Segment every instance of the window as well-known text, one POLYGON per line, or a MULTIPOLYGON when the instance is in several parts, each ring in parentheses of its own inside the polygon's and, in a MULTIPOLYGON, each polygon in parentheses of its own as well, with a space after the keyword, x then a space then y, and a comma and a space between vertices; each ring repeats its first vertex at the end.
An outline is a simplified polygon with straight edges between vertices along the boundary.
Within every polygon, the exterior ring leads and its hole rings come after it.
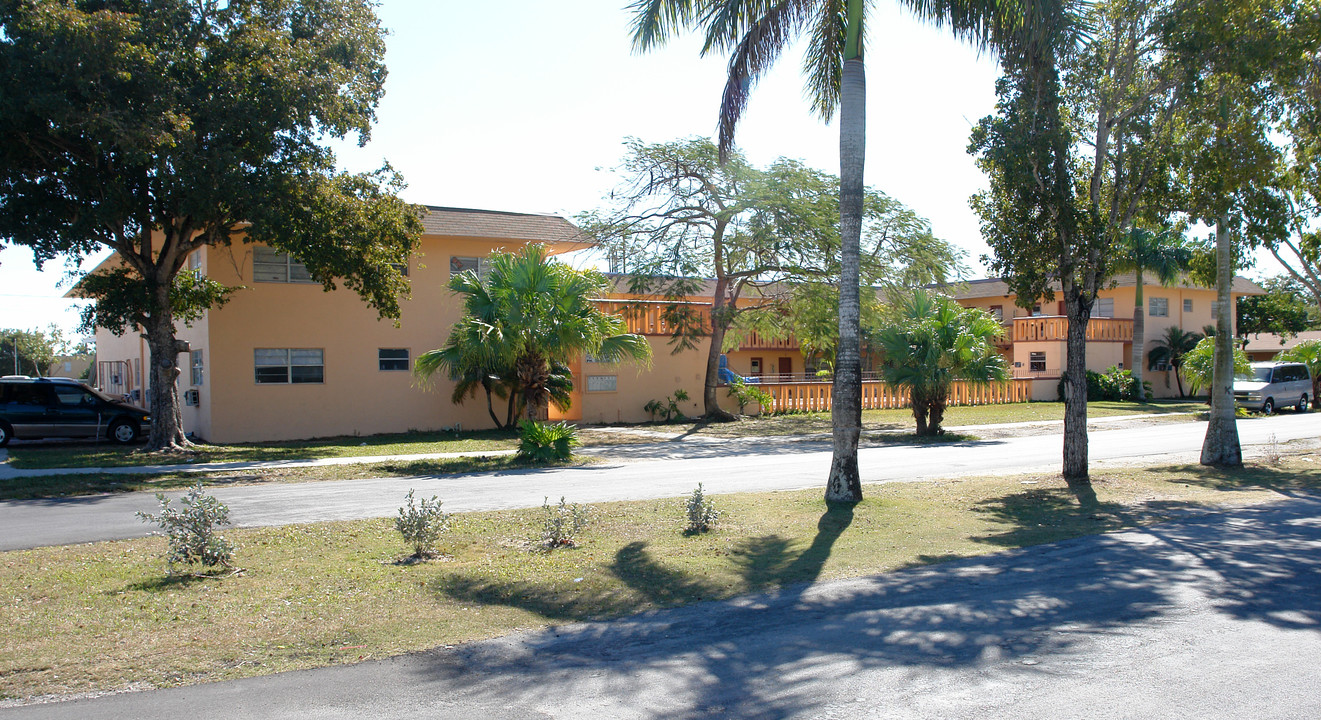
POLYGON ((990 315, 998 322, 1003 322, 1003 305, 991 305, 989 309, 990 315))
POLYGON ((287 253, 263 246, 254 246, 253 263, 253 281, 258 282, 289 283, 310 283, 314 282, 305 266, 299 261, 287 253))
POLYGON ((611 375, 589 375, 586 379, 586 390, 589 392, 613 392, 617 390, 617 376, 611 375))
POLYGON ((380 371, 408 371, 410 368, 410 362, 409 349, 398 349, 382 348, 378 350, 378 366, 380 371))
POLYGON ((1030 364, 1029 368, 1031 372, 1046 372, 1046 356, 1045 352, 1030 352, 1030 364))
POLYGON ((255 381, 259 384, 291 384, 324 383, 324 358, 322 349, 259 349, 254 349, 255 381))
POLYGON ((1168 298, 1152 297, 1149 301, 1148 315, 1152 317, 1167 317, 1169 313, 1168 308, 1168 298))
POLYGON ((188 257, 188 269, 201 274, 202 268, 202 250, 199 249, 191 253, 188 257))
POLYGON ((390 263, 391 267, 399 271, 402 276, 409 277, 409 268, 407 263, 390 263))
POLYGON ((489 261, 485 258, 452 256, 450 259, 450 274, 452 278, 458 274, 467 271, 472 271, 476 273, 480 279, 484 280, 489 272, 489 261))
POLYGON ((77 406, 82 405, 93 406, 97 404, 94 396, 78 387, 69 385, 57 384, 53 386, 57 403, 64 406, 77 406))
POLYGON ((1183 313, 1193 313, 1193 301, 1190 299, 1183 299, 1183 313))
POLYGON ((1099 298, 1094 302, 1092 315, 1095 317, 1106 318, 1114 318, 1114 298, 1099 298))
POLYGON ((1032 308, 1031 315, 1034 316, 1042 316, 1043 314, 1042 309, 1040 304, 1034 304, 1032 308))
POLYGON ((199 386, 203 384, 204 377, 203 354, 203 350, 194 350, 190 352, 191 385, 195 386, 199 386))

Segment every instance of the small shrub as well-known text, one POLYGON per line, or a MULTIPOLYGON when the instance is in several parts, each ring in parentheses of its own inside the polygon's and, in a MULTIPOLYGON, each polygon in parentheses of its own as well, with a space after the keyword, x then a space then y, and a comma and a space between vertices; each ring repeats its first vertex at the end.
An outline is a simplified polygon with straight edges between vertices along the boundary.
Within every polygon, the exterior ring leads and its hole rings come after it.
POLYGON ((667 396, 664 401, 654 400, 649 401, 644 407, 654 423, 656 416, 660 416, 662 422, 668 422, 672 420, 684 420, 685 418, 678 404, 689 400, 689 396, 686 391, 680 388, 675 391, 672 396, 667 396))
POLYGON ((738 406, 740 414, 744 414, 745 406, 752 402, 757 402, 763 414, 768 414, 771 408, 772 398, 770 394, 758 387, 749 384, 742 380, 735 380, 728 385, 729 396, 733 398, 738 406))
POLYGON ((216 531, 216 527, 229 524, 228 507, 214 497, 204 494, 200 480, 180 499, 178 507, 172 507, 170 499, 161 493, 156 494, 161 509, 159 515, 142 512, 135 513, 142 521, 158 525, 167 537, 168 548, 166 559, 172 574, 176 563, 191 565, 198 563, 205 567, 223 566, 230 568, 234 547, 216 531))
POLYGON ((517 458, 539 462, 546 462, 571 459, 572 448, 579 445, 576 427, 563 422, 551 424, 522 420, 520 424, 520 442, 517 454, 517 458))
POLYGON ((414 550, 413 557, 420 559, 436 556, 435 543, 448 528, 451 520, 451 515, 441 512, 441 502, 436 495, 429 499, 423 498, 419 505, 414 502, 414 490, 410 489, 406 497, 406 505, 399 508, 399 516, 395 520, 395 527, 405 540, 414 550))
POLYGON ((712 529, 721 514, 715 507, 713 502, 704 495, 702 483, 700 482, 691 495, 685 502, 688 523, 685 531, 691 534, 702 533, 712 529))
POLYGON ((1272 467, 1279 467, 1282 461, 1282 455, 1275 435, 1273 433, 1268 436, 1267 444, 1263 452, 1263 461, 1268 465, 1272 467))
POLYGON ((550 506, 547 497, 543 503, 544 512, 542 538, 550 549, 576 546, 575 535, 590 523, 590 507, 577 504, 568 505, 563 495, 557 506, 550 506))

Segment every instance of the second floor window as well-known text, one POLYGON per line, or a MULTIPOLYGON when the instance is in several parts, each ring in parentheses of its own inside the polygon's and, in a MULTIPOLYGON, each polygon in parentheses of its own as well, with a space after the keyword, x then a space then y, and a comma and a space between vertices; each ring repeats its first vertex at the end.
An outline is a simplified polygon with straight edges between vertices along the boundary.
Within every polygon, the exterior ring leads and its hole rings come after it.
POLYGON ((194 350, 190 352, 191 386, 199 386, 203 384, 204 378, 203 350, 194 350))
POLYGON ((259 384, 299 384, 324 382, 324 352, 320 349, 279 349, 259 348, 254 350, 255 381, 259 384))
POLYGON ((1031 372, 1046 372, 1046 356, 1045 352, 1030 352, 1030 366, 1029 368, 1031 372))
POLYGON ((305 266, 299 261, 287 253, 263 246, 253 246, 253 281, 258 282, 285 283, 310 283, 314 282, 305 266))
POLYGON ((1149 306, 1148 315, 1152 317, 1168 317, 1169 313, 1169 307, 1168 298, 1153 297, 1149 299, 1149 306))
POLYGON ((489 272, 489 263, 486 258, 474 257, 466 257, 452 256, 450 259, 450 276, 452 278, 465 271, 473 271, 480 279, 484 280, 489 272))
POLYGON ((410 363, 410 354, 409 349, 403 348, 380 348, 378 351, 378 369, 381 371, 408 371, 410 363))

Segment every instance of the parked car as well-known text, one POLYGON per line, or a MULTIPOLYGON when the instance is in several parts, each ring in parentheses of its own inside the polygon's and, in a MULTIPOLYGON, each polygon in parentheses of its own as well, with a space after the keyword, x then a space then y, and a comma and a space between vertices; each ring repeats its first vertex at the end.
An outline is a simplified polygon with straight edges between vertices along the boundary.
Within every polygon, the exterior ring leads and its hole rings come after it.
POLYGON ((149 412, 126 402, 112 398, 80 382, 64 378, 32 378, 24 376, 6 376, 0 379, 0 446, 6 445, 11 438, 70 437, 107 438, 122 444, 135 442, 150 422, 149 412))
POLYGON ((1272 414, 1276 408, 1292 406, 1299 412, 1306 412, 1309 408, 1309 394, 1313 387, 1310 370, 1304 363, 1256 362, 1251 364, 1251 373, 1246 375, 1235 375, 1233 391, 1236 402, 1240 406, 1267 414, 1272 414))

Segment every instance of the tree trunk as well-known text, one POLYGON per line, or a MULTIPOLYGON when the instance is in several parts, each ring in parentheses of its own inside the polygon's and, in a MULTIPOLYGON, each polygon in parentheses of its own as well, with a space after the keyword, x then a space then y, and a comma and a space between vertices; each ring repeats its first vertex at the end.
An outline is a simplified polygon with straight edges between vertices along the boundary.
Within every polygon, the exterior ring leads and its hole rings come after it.
POLYGON ((1131 372, 1135 382, 1137 399, 1142 402, 1147 400, 1145 389, 1143 385, 1145 328, 1145 319, 1143 273, 1140 266, 1136 272, 1135 295, 1135 306, 1133 318, 1133 335, 1131 357, 1131 372))
POLYGON ((1066 288, 1064 292, 1067 318, 1066 353, 1066 382, 1063 455, 1063 478, 1070 484, 1089 484, 1087 420, 1086 341, 1086 331, 1090 316, 1090 306, 1085 304, 1077 291, 1066 288))
POLYGON ((1235 416, 1235 404, 1232 391, 1234 338, 1231 332, 1230 314, 1234 256, 1233 244, 1223 216, 1216 225, 1217 284, 1216 335, 1214 339, 1214 354, 1213 377, 1209 393, 1211 407, 1208 426, 1200 459, 1202 465, 1233 467, 1242 466, 1242 456, 1235 416))
POLYGON ((849 40, 854 52, 846 50, 841 89, 840 135, 841 191, 841 269, 839 303, 839 338, 834 375, 832 408, 833 458, 825 495, 826 501, 861 502, 862 492, 857 458, 861 421, 859 250, 863 206, 865 147, 865 70, 858 44, 862 9, 861 0, 849 0, 849 40))
POLYGON ((153 287, 151 293, 153 307, 144 327, 145 335, 150 352, 149 393, 149 408, 152 420, 146 451, 185 451, 193 447, 183 431, 177 380, 180 374, 178 355, 189 351, 189 344, 177 339, 169 295, 171 283, 153 287))
POLYGON ((719 359, 724 338, 727 332, 727 313, 723 312, 724 302, 725 280, 717 280, 710 316, 710 343, 706 365, 703 393, 703 417, 708 420, 719 422, 728 422, 738 419, 733 415, 719 408, 718 390, 719 380, 719 359))

